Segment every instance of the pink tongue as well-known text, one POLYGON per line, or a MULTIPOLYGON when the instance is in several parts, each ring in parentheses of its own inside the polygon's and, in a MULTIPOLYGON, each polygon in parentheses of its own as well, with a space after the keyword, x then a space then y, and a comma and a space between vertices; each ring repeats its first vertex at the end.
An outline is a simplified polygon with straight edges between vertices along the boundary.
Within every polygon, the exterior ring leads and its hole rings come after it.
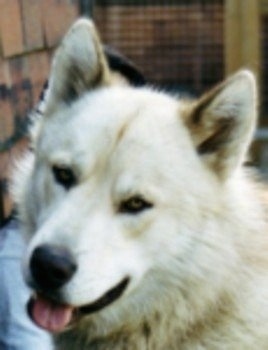
POLYGON ((50 332, 59 332, 63 330, 68 324, 71 321, 73 310, 72 306, 62 305, 58 305, 40 297, 36 298, 33 303, 32 313, 32 317, 36 324, 40 327, 45 329, 50 332))

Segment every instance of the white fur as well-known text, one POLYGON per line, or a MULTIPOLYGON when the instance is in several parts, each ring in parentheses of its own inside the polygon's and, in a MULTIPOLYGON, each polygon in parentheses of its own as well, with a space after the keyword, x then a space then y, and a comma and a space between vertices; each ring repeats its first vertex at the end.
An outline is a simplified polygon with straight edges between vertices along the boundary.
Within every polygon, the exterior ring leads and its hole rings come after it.
POLYGON ((131 276, 130 284, 122 297, 104 309, 83 318, 71 328, 55 338, 57 349, 87 349, 218 350, 264 350, 268 348, 268 328, 267 228, 263 206, 259 198, 259 189, 248 177, 242 167, 255 124, 256 112, 256 96, 254 78, 250 72, 240 72, 198 101, 186 102, 148 88, 115 87, 109 80, 109 73, 103 57, 97 60, 100 45, 93 26, 84 20, 78 22, 65 39, 56 56, 54 66, 64 68, 52 71, 52 84, 43 118, 39 121, 33 139, 35 155, 27 158, 25 171, 17 171, 14 191, 25 233, 31 238, 25 263, 25 279, 31 280, 28 262, 34 247, 44 243, 63 245, 75 255, 79 268, 71 280, 61 291, 64 302, 78 307, 93 302, 122 280, 126 276, 131 276), (78 176, 78 185, 67 191, 54 181, 51 169, 54 164, 70 166, 78 176), (120 202, 139 194, 154 206, 136 215, 118 212, 120 202), (99 66, 104 72, 97 85, 89 76, 84 86, 68 80, 67 74, 73 64, 90 76, 99 66), (69 95, 64 96, 67 84, 76 89, 78 97, 68 103, 69 95), (80 36, 81 32, 91 38, 90 49, 80 36), (69 48, 75 48, 75 60, 69 60, 69 48), (194 122, 192 116, 199 112, 194 122), (85 53, 89 62, 86 66, 85 53), (79 66, 81 56, 83 65, 79 66))

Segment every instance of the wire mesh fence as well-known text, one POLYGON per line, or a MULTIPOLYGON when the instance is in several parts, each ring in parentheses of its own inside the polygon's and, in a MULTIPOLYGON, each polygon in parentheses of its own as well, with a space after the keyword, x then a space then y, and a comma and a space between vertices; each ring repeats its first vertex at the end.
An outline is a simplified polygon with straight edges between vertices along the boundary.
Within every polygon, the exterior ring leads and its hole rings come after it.
POLYGON ((151 1, 119 1, 103 0, 95 2, 94 16, 105 42, 114 46, 131 58, 142 70, 150 83, 177 91, 185 91, 189 93, 199 93, 216 82, 222 80, 224 67, 223 54, 223 0, 203 0, 187 1, 183 0, 151 1))

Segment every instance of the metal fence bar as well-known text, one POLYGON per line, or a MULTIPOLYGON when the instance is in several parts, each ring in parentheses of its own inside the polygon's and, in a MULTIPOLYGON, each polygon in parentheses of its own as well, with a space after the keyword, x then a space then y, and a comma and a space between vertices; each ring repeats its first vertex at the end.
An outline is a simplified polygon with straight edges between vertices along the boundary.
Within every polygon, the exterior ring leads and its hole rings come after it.
POLYGON ((255 136, 255 140, 263 141, 267 141, 268 143, 268 128, 262 127, 264 128, 260 128, 256 131, 255 136))
POLYGON ((80 0, 79 5, 80 9, 80 13, 82 16, 89 17, 93 17, 93 13, 94 5, 95 1, 93 0, 80 0))

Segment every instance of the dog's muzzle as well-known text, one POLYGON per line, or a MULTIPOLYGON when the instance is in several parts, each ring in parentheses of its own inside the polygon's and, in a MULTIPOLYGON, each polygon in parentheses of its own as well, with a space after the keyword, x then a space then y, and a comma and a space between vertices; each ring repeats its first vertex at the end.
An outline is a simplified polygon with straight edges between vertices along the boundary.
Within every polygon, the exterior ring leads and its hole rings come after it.
POLYGON ((52 332, 58 332, 62 331, 73 321, 76 316, 81 317, 101 310, 116 301, 125 291, 130 281, 130 277, 125 277, 120 282, 110 289, 94 302, 80 307, 75 307, 61 302, 59 296, 59 289, 71 279, 77 269, 76 261, 65 248, 48 245, 43 245, 36 248, 33 253, 30 262, 30 268, 33 279, 32 287, 36 290, 36 295, 29 300, 27 308, 29 316, 38 326, 52 332))

